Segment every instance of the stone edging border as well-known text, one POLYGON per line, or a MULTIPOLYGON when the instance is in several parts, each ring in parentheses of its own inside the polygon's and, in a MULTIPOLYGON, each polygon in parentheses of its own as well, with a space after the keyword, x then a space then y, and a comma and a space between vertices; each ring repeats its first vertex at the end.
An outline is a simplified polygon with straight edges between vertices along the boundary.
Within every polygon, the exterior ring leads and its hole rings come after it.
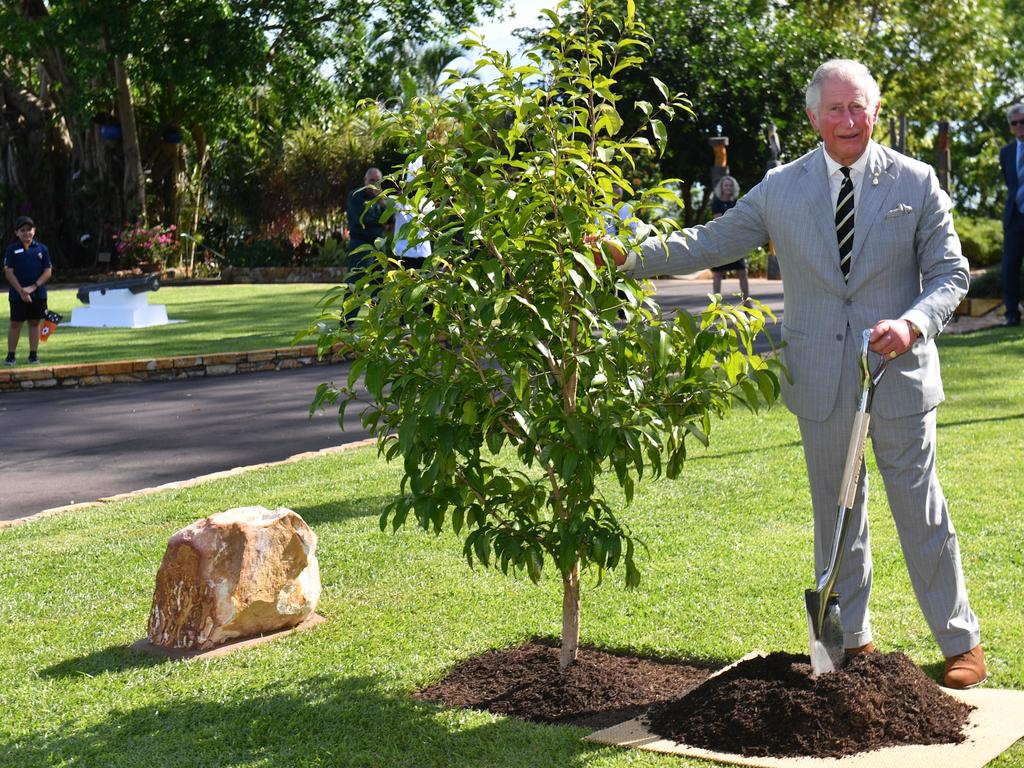
POLYGON ((64 387, 95 386, 105 384, 160 380, 169 380, 289 369, 335 362, 342 358, 335 353, 318 359, 316 345, 302 346, 244 352, 231 352, 175 357, 168 357, 110 362, 4 369, 0 369, 0 392, 64 387))
POLYGON ((145 488, 101 498, 95 501, 79 503, 47 509, 32 515, 12 520, 0 520, 0 530, 45 518, 85 509, 101 507, 107 504, 167 491, 192 487, 215 480, 234 476, 269 467, 282 465, 370 446, 377 443, 376 437, 361 440, 315 451, 299 453, 279 461, 250 465, 212 473, 185 480, 171 482, 157 486, 145 488))

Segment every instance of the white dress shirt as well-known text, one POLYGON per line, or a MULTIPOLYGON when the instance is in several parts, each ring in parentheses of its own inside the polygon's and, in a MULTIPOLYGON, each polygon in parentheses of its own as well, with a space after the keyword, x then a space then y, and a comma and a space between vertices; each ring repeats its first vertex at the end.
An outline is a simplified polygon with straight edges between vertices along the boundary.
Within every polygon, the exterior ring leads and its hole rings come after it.
MULTIPOLYGON (((870 143, 858 160, 850 166, 850 177, 852 181, 854 190, 854 219, 856 223, 856 211, 871 149, 870 143)), ((833 211, 837 206, 839 193, 844 177, 840 170, 842 166, 829 155, 827 151, 823 151, 827 168, 833 211)))

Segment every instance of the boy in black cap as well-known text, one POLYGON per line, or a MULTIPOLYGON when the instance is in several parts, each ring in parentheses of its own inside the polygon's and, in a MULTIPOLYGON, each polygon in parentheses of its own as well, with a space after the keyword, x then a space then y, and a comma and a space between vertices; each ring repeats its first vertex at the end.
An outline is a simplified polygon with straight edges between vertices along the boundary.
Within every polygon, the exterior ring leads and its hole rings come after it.
POLYGON ((47 292, 45 286, 52 274, 52 266, 47 247, 34 240, 35 228, 33 220, 27 216, 19 216, 14 223, 18 241, 7 248, 4 257, 4 274, 9 284, 10 322, 8 337, 8 353, 3 364, 10 366, 15 365, 15 354, 24 321, 29 322, 29 364, 38 363, 39 325, 47 309, 47 292))

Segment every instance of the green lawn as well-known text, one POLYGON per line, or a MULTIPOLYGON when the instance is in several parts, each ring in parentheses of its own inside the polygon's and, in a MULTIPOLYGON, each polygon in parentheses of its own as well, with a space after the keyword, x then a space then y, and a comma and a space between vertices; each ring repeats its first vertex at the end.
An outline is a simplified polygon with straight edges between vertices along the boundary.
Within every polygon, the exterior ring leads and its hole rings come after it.
MULTIPOLYGON (((378 463, 373 450, 359 450, 0 530, 0 766, 78 766, 358 766, 591 767, 711 765, 581 742, 582 728, 530 724, 479 712, 448 710, 409 700, 407 693, 441 677, 450 666, 472 654, 560 629, 559 582, 549 574, 541 586, 467 568, 452 534, 435 537, 410 528, 395 535, 378 530, 377 512, 396 488, 397 470, 378 463), (168 535, 195 519, 241 504, 286 505, 301 513, 319 535, 325 624, 307 632, 213 661, 170 663, 134 654, 125 647, 143 636, 155 575, 168 535)), ((679 480, 644 482, 624 517, 648 546, 640 590, 626 592, 615 578, 598 587, 588 577, 583 588, 583 640, 603 646, 725 663, 754 648, 803 652, 806 642, 802 591, 813 583, 808 495, 795 420, 781 407, 759 417, 740 413, 714 428, 711 451, 695 452, 679 480)), ((940 410, 940 473, 958 529, 973 605, 981 619, 993 686, 1024 690, 1024 504, 1020 450, 1024 411, 1024 343, 1018 333, 1000 329, 942 341, 948 401, 940 410)), ((935 677, 942 662, 911 592, 877 474, 872 466, 875 580, 872 606, 876 639, 884 650, 903 650, 935 677)), ((1024 742, 991 765, 1024 768, 1024 742)), ((621 502, 610 481, 603 489, 621 502)))
MULTIPOLYGON (((68 364, 227 352, 237 352, 289 346, 297 331, 304 329, 316 317, 316 304, 331 286, 326 284, 170 286, 148 294, 150 304, 166 304, 169 319, 185 322, 139 329, 59 327, 51 339, 40 346, 41 363, 48 365, 68 364)), ((70 322, 73 308, 83 306, 76 298, 77 288, 59 288, 49 291, 48 306, 70 322)), ((24 361, 28 342, 22 338, 18 356, 24 361)))

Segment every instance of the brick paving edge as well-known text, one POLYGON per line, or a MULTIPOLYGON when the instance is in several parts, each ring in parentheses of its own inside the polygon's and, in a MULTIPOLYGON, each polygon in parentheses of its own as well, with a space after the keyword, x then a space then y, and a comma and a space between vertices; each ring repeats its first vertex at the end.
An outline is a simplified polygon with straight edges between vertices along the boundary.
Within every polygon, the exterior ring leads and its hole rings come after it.
POLYGON ((78 503, 47 509, 28 516, 12 520, 0 521, 0 530, 45 518, 103 506, 113 503, 172 490, 177 490, 192 487, 216 480, 234 476, 270 467, 288 464, 370 446, 377 443, 376 437, 366 439, 318 450, 299 453, 282 460, 249 465, 211 473, 180 481, 176 481, 101 498, 95 501, 78 503))
POLYGON ((145 358, 136 360, 0 369, 0 391, 21 391, 38 389, 73 388, 119 383, 182 379, 281 370, 340 362, 345 356, 336 348, 323 357, 319 357, 316 345, 305 346, 173 357, 145 358))

